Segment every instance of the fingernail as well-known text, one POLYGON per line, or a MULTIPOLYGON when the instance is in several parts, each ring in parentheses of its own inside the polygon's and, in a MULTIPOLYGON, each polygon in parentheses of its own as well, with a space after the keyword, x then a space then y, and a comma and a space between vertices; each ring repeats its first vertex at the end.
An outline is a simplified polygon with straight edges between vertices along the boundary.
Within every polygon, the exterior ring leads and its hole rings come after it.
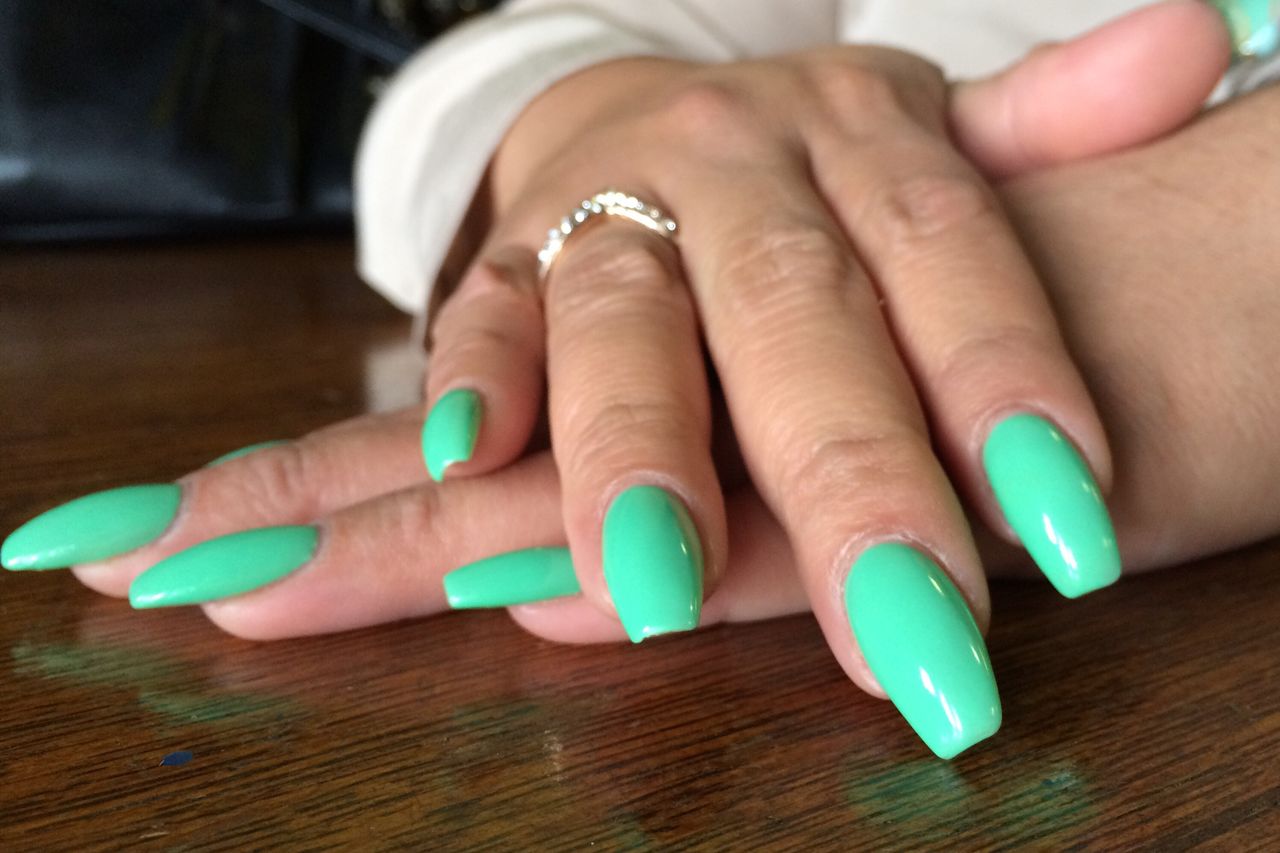
POLYGON ((288 575, 310 560, 316 549, 318 534, 314 526, 279 526, 242 531, 203 542, 169 557, 137 577, 129 589, 129 601, 137 609, 194 604, 223 599, 252 591, 288 575))
POLYGON ((0 563, 8 570, 33 570, 63 568, 77 564, 104 560, 131 551, 156 539, 168 528, 176 515, 181 498, 181 488, 175 484, 149 484, 122 487, 86 495, 54 508, 30 520, 13 532, 0 547, 0 563))
POLYGON ((672 632, 692 630, 697 626, 702 602, 703 562, 700 540, 693 522, 683 504, 658 486, 634 486, 620 493, 607 510, 603 526, 603 564, 604 576, 622 624, 631 640, 637 644, 646 638, 672 632))
POLYGON ((218 457, 205 465, 204 468, 211 468, 232 460, 245 456, 257 451, 283 445, 289 443, 285 440, 270 440, 249 445, 230 452, 218 457))
POLYGON ((480 399, 476 392, 468 389, 455 389, 443 395, 432 408, 424 424, 422 434, 422 451, 429 474, 437 482, 441 481, 448 467, 455 463, 468 461, 472 455, 476 441, 481 417, 480 399))
POLYGON ((890 542, 870 547, 856 559, 845 584, 845 606, 850 625, 869 668, 908 723, 936 755, 947 760, 995 733, 1001 725, 1002 709, 987 650, 970 610, 951 580, 934 562, 911 546, 890 542))
POLYGON ((1212 4, 1225 19, 1230 32, 1235 53, 1239 58, 1264 58, 1275 52, 1280 45, 1280 3, 1275 0, 1210 0, 1212 4))
POLYGON ((494 608, 541 601, 581 593, 568 549, 560 547, 545 547, 513 551, 478 561, 449 572, 442 581, 450 607, 457 609, 494 608))
POLYGON ((1096 482, 1087 464, 1069 441, 1052 423, 1035 415, 1017 414, 1000 421, 988 436, 982 458, 991 487, 1007 521, 1042 572, 1065 597, 1074 598, 1114 583, 1120 577, 1121 565, 1112 523, 1096 482))

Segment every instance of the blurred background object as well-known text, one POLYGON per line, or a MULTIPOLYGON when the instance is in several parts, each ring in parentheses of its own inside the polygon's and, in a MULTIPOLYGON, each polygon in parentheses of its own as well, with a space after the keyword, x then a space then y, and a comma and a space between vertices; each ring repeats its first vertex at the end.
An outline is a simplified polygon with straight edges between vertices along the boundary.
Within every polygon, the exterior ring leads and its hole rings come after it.
POLYGON ((351 217, 351 167, 360 129, 382 81, 419 46, 460 19, 498 4, 494 0, 171 0, 8 0, 0 20, 0 242, 76 240, 280 229, 347 228, 351 217))

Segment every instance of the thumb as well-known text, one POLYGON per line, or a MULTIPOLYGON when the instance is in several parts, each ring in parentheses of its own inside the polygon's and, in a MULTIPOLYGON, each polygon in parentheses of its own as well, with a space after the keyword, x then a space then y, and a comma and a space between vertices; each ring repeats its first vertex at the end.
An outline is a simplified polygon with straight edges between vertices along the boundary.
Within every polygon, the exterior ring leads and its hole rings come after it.
POLYGON ((1197 0, 1174 0, 1139 9, 1071 41, 1038 48, 1011 67, 989 78, 954 85, 949 116, 956 144, 989 176, 1004 177, 1145 143, 1173 130, 1194 117, 1227 69, 1231 55, 1231 42, 1224 19, 1210 6, 1197 0))

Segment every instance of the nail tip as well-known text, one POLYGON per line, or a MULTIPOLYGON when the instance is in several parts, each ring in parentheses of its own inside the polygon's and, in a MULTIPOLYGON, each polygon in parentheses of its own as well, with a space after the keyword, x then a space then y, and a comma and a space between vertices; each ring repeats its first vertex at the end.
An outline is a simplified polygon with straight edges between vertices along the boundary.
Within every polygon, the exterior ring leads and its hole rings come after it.
POLYGON ((633 644, 639 644, 648 639, 669 634, 692 632, 699 626, 696 619, 692 621, 660 626, 654 625, 646 625, 638 629, 624 628, 633 644))
POLYGON ((0 549, 0 566, 9 571, 23 571, 38 568, 35 564, 37 561, 35 555, 23 554, 15 554, 10 552, 6 552, 0 549))
POLYGON ((994 725, 975 731, 971 736, 941 744, 926 743, 938 758, 949 761, 954 759, 972 748, 993 737, 1001 727, 1001 721, 997 719, 994 725))
POLYGON ((1121 575, 1117 571, 1115 574, 1092 579, 1067 586, 1058 586, 1058 592, 1069 600, 1075 600, 1090 594, 1110 587, 1117 583, 1121 575))

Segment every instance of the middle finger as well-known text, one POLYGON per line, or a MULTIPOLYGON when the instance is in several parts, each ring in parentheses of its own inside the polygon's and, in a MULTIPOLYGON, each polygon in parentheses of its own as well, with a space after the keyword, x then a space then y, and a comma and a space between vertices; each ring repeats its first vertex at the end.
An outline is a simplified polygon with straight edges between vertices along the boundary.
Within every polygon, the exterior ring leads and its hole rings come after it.
POLYGON ((835 654, 854 680, 877 693, 881 687, 934 752, 947 758, 996 732, 1002 714, 979 625, 988 622, 989 604, 985 580, 959 501, 931 448, 925 420, 881 312, 876 291, 812 185, 802 157, 700 166, 698 191, 676 199, 682 210, 686 259, 712 353, 747 463, 762 495, 786 528, 814 611, 835 654))

